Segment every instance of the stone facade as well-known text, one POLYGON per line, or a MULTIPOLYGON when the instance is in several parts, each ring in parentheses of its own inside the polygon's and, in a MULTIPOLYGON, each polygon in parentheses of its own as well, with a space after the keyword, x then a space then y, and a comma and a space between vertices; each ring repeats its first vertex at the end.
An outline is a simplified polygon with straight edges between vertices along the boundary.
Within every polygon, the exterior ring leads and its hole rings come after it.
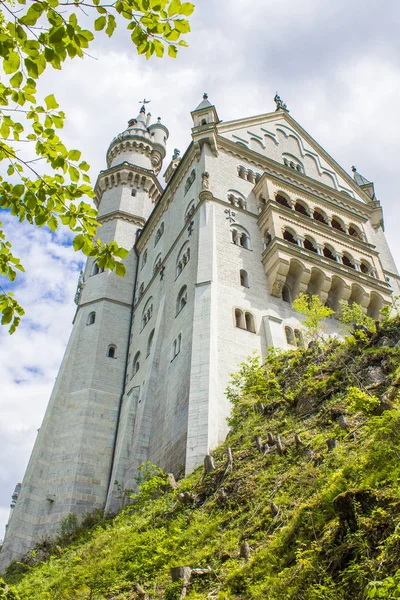
MULTIPOLYGON (((192 470, 226 436, 229 405, 224 393, 231 372, 254 351, 265 357, 268 347, 290 348, 301 342, 300 322, 290 303, 301 292, 317 294, 337 312, 343 299, 358 302, 374 319, 400 290, 399 277, 384 236, 382 211, 371 184, 356 172, 352 179, 290 116, 282 103, 275 112, 222 124, 215 109, 205 97, 193 114, 192 142, 181 159, 177 150, 165 174, 167 185, 163 191, 157 179, 165 155, 168 130, 159 120, 152 125, 144 109, 111 144, 107 154, 107 170, 100 173, 96 186, 102 240, 114 240, 129 250, 124 279, 101 269, 89 258, 77 292, 77 309, 70 341, 8 526, 0 561, 3 567, 29 550, 40 537, 57 533, 61 520, 71 513, 81 515, 97 508, 115 512, 124 503, 124 490, 134 489, 138 466, 148 460, 177 475, 192 470)), ((329 333, 339 333, 337 319, 329 320, 329 333)))

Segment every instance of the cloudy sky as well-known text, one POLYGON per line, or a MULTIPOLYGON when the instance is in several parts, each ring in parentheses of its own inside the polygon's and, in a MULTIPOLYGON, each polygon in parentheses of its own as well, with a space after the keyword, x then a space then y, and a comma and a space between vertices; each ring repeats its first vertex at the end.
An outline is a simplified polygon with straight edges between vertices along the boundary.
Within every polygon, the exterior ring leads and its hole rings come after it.
MULTIPOLYGON (((92 58, 71 61, 62 71, 50 71, 41 81, 43 96, 53 92, 67 114, 68 123, 63 136, 68 147, 81 149, 92 168, 92 179, 105 165, 105 153, 112 138, 125 128, 127 120, 138 113, 140 98, 151 98, 150 110, 154 117, 160 116, 170 131, 169 150, 178 147, 183 152, 190 141, 191 111, 199 102, 205 90, 216 107, 221 119, 230 120, 274 110, 273 98, 277 89, 296 120, 348 171, 354 163, 363 175, 375 182, 376 192, 384 207, 387 236, 396 260, 400 263, 400 238, 398 231, 397 185, 400 149, 400 117, 397 109, 400 103, 400 2, 391 0, 383 4, 369 0, 235 0, 198 0, 196 11, 191 20, 190 48, 181 50, 177 59, 149 60, 137 56, 126 32, 122 30, 110 40, 101 33, 91 49, 92 58)), ((52 235, 44 230, 14 224, 0 212, 10 238, 27 271, 15 290, 28 315, 18 332, 11 337, 2 329, 0 336, 0 539, 7 519, 10 499, 15 483, 21 480, 45 409, 70 332, 74 309, 73 297, 83 258, 71 250, 69 235, 64 230, 52 235)))

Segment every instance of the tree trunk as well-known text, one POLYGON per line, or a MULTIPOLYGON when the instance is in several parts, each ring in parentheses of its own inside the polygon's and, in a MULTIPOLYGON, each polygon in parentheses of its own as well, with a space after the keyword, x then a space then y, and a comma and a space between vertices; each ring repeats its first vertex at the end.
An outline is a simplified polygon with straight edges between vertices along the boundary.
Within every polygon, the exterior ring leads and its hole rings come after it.
POLYGON ((212 456, 210 455, 206 455, 204 459, 204 470, 205 474, 208 474, 215 470, 214 460, 212 456))
POLYGON ((183 567, 179 566, 180 567, 174 567, 170 569, 170 574, 173 582, 182 581, 184 587, 185 586, 190 582, 190 581, 192 570, 190 567, 184 566, 183 567))
POLYGON ((304 445, 300 438, 298 434, 296 432, 295 437, 295 441, 296 447, 298 450, 304 445))
POLYGON ((275 439, 271 432, 268 432, 268 438, 267 440, 269 445, 274 445, 275 443, 275 439))
POLYGON ((167 479, 168 485, 171 489, 176 490, 178 487, 174 476, 173 473, 167 473, 167 479))
POLYGON ((256 436, 255 439, 255 444, 257 449, 259 453, 262 453, 263 451, 263 447, 262 440, 261 436, 256 436))
POLYGON ((279 508, 275 503, 271 502, 270 503, 270 508, 272 516, 275 517, 279 514, 279 508))
POLYGON ((134 591, 144 600, 149 600, 149 597, 140 585, 141 584, 136 583, 134 586, 134 591))
POLYGON ((250 547, 247 541, 243 542, 240 548, 240 557, 245 559, 248 560, 249 560, 250 556, 250 547))
POLYGON ((232 472, 233 464, 233 457, 232 452, 230 447, 227 447, 226 452, 227 450, 227 457, 226 472, 232 472))
POLYGON ((330 451, 336 448, 337 446, 337 440, 333 438, 329 438, 331 439, 328 439, 326 443, 327 443, 328 449, 330 451))
POLYGON ((280 435, 276 436, 276 442, 277 450, 280 456, 284 454, 284 448, 281 442, 280 435))

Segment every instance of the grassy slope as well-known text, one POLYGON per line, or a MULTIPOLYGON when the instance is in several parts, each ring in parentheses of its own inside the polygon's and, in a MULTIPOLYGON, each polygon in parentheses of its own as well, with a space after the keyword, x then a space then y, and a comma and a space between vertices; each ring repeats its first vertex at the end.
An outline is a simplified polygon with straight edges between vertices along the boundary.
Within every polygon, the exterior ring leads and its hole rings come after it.
MULTIPOLYGON (((400 372, 400 348, 392 347, 400 338, 400 320, 385 323, 380 334, 371 341, 350 337, 343 343, 332 342, 324 349, 299 350, 270 356, 267 367, 268 377, 254 363, 241 371, 229 393, 234 404, 229 438, 214 454, 216 471, 201 479, 201 468, 179 483, 179 493, 186 490, 196 495, 194 506, 177 503, 177 491, 171 491, 149 499, 150 491, 144 489, 138 502, 110 522, 102 523, 68 546, 56 548, 50 560, 33 567, 15 565, 8 575, 8 581, 15 584, 21 598, 30 600, 131 599, 138 597, 132 586, 138 581, 152 598, 179 599, 178 586, 171 584, 169 569, 174 566, 212 567, 209 575, 194 578, 186 598, 300 600, 364 598, 367 582, 393 575, 400 566, 400 538, 397 527, 400 511, 399 479, 400 463, 400 411, 396 409, 400 372), (274 445, 265 456, 256 450, 253 437, 260 435, 265 443, 269 431, 280 436, 286 452, 280 456, 274 445), (349 386, 356 386, 386 402, 375 408, 375 415, 364 414, 373 409, 373 401, 363 394, 356 409, 348 400, 349 386), (226 472, 226 446, 233 448, 233 472, 226 472), (239 549, 244 540, 250 544, 250 560, 239 557, 239 549), (340 493, 346 493, 340 519, 334 500, 340 493), (345 413, 350 429, 340 429, 337 418, 345 413), (326 442, 330 437, 338 441, 336 449, 329 451, 326 442), (299 433, 303 445, 296 447, 294 434, 299 433), (357 521, 351 520, 351 506, 355 507, 357 521), (256 403, 261 401, 266 408, 263 414, 256 403), (226 499, 221 498, 221 487, 227 493, 226 499), (346 503, 353 493, 357 501, 346 503)), ((375 590, 378 597, 395 598, 394 583, 389 580, 375 590)))

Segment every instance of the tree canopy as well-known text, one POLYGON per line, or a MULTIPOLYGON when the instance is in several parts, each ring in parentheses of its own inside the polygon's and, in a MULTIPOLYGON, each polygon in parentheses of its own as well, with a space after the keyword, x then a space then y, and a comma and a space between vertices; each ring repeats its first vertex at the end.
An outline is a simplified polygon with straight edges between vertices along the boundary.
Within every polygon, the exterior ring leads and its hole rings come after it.
MULTIPOLYGON (((62 223, 74 233, 73 248, 98 259, 99 266, 116 271, 117 275, 124 275, 126 267, 119 261, 127 256, 127 250, 114 243, 104 244, 95 236, 99 224, 96 218, 97 212, 89 202, 94 195, 88 174, 89 164, 83 159, 79 150, 66 148, 59 135, 59 130, 64 127, 65 117, 53 93, 39 101, 37 82, 48 66, 60 70, 66 60, 85 56, 97 32, 104 31, 108 37, 112 37, 117 27, 125 25, 131 40, 137 51, 148 59, 153 56, 162 58, 166 49, 169 57, 176 58, 179 46, 188 46, 182 36, 191 31, 187 18, 194 10, 194 4, 177 0, 119 0, 108 2, 97 0, 35 0, 27 5, 26 0, 2 0, 0 16, 0 58, 4 76, 0 84, 0 162, 4 165, 0 182, 0 209, 7 211, 20 222, 26 221, 37 227, 47 226, 53 233, 62 223)), ((9 333, 14 332, 24 311, 8 287, 24 269, 18 257, 14 253, 0 221, 0 276, 6 283, 0 287, 0 306, 1 324, 9 326, 9 333)))

